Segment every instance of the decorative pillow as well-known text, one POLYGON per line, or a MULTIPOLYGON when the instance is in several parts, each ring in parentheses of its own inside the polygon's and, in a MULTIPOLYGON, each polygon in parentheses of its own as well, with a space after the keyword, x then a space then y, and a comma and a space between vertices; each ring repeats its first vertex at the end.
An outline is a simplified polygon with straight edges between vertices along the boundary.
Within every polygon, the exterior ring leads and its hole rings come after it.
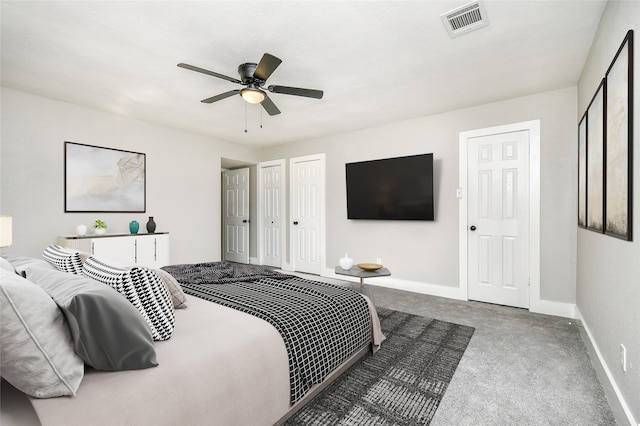
POLYGON ((72 339, 68 325, 63 314, 46 292, 40 287, 16 274, 0 268, 0 369, 4 378, 18 389, 31 396, 39 398, 45 398, 69 395, 75 396, 77 390, 84 375, 84 363, 74 352, 72 339))
POLYGON ((187 307, 186 302, 186 297, 178 281, 168 272, 161 269, 154 269, 154 271, 162 281, 165 287, 169 293, 171 297, 172 302, 175 309, 182 309, 187 307))
POLYGON ((166 340, 170 338, 174 328, 175 317, 172 303, 168 292, 161 280, 151 269, 138 267, 126 268, 119 268, 108 265, 92 256, 85 261, 82 274, 112 287, 127 298, 140 313, 150 327, 154 340, 166 340))
POLYGON ((43 258, 55 266, 60 270, 64 272, 68 272, 76 274, 82 274, 82 269, 83 263, 81 258, 79 252, 67 249, 58 245, 50 245, 43 251, 43 258))
POLYGON ((14 267, 8 260, 3 257, 0 257, 0 268, 1 268, 10 272, 16 273, 16 271, 14 267))
POLYGON ((73 337, 75 352, 89 365, 98 370, 106 370, 111 371, 141 369, 157 366, 156 354, 150 328, 138 312, 123 296, 113 289, 87 277, 35 267, 26 267, 25 271, 28 278, 46 291, 65 314, 73 337))

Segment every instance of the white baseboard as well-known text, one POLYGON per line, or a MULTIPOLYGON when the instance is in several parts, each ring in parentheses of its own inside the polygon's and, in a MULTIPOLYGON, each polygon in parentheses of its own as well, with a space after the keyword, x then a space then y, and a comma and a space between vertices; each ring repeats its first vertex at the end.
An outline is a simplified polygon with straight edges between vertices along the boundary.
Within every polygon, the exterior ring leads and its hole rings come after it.
POLYGON ((292 264, 290 263, 283 263, 281 267, 282 270, 285 271, 291 271, 291 272, 295 271, 292 264))
MULTIPOLYGON (((376 278, 365 280, 367 285, 386 287, 434 296, 460 300, 468 300, 466 292, 462 288, 406 280, 396 279, 392 277, 376 277, 376 278)), ((532 301, 530 308, 531 312, 564 317, 575 319, 576 304, 543 300, 532 301)), ((359 278, 338 274, 331 269, 325 268, 321 276, 355 282, 359 282, 359 278)))
POLYGON ((554 301, 542 300, 532 300, 530 303, 530 307, 529 309, 531 312, 576 319, 576 305, 572 303, 558 302, 554 301))
MULTIPOLYGON (((401 290, 428 295, 460 300, 467 300, 466 294, 458 287, 453 287, 406 280, 402 280, 388 277, 378 277, 365 279, 365 283, 368 285, 386 287, 401 290)), ((359 282, 359 278, 334 273, 334 270, 325 268, 320 276, 354 282, 359 282)))
POLYGON ((636 425, 640 426, 636 421, 619 388, 607 364, 604 359, 600 350, 592 335, 587 323, 585 321, 577 306, 575 307, 576 314, 575 318, 581 321, 585 332, 589 339, 598 359, 598 361, 604 372, 615 394, 615 396, 623 411, 630 425, 636 425))

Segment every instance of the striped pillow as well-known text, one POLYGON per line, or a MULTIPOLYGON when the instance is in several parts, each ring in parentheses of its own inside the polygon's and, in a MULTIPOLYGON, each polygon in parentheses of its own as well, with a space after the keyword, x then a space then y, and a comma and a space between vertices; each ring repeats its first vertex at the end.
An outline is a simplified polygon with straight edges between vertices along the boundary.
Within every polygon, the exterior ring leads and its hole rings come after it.
POLYGON ((43 258, 52 264, 58 269, 62 271, 77 274, 82 274, 83 263, 79 252, 70 250, 58 245, 49 245, 43 252, 43 258))
POLYGON ((127 298, 140 313, 149 326, 154 340, 159 341, 169 339, 173 331, 175 320, 173 306, 170 296, 161 280, 154 271, 143 267, 120 268, 111 266, 91 256, 85 262, 83 268, 84 275, 110 286, 127 298))

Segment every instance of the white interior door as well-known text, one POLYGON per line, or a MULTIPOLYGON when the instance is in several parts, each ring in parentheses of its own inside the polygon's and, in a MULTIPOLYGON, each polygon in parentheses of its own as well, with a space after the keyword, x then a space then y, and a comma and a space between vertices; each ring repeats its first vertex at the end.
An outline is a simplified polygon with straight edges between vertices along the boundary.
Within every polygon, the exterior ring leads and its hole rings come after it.
POLYGON ((261 233, 260 241, 262 253, 261 264, 270 266, 282 267, 282 229, 283 225, 282 221, 283 193, 283 167, 279 164, 260 168, 261 180, 261 219, 259 232, 261 233))
POLYGON ((467 232, 468 244, 468 295, 469 299, 525 308, 529 308, 529 131, 518 131, 477 137, 468 139, 468 208, 467 212, 468 228, 467 232))
POLYGON ((294 270, 320 275, 324 253, 324 237, 323 233, 324 225, 324 155, 293 158, 290 163, 291 175, 290 234, 292 251, 291 262, 294 270))
POLYGON ((223 236, 223 259, 230 261, 249 264, 249 168, 233 170, 222 172, 223 236))

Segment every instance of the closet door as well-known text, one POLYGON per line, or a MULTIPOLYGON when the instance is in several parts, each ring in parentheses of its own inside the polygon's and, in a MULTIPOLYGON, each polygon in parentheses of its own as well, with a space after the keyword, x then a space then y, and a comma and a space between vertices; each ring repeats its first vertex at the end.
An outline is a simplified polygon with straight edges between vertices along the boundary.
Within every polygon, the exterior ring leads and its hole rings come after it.
POLYGON ((283 221, 283 167, 280 165, 274 165, 260 169, 261 177, 261 234, 262 264, 275 267, 282 267, 282 233, 283 221))
POLYGON ((233 170, 223 172, 222 176, 223 232, 223 259, 230 261, 249 264, 249 168, 233 170))

